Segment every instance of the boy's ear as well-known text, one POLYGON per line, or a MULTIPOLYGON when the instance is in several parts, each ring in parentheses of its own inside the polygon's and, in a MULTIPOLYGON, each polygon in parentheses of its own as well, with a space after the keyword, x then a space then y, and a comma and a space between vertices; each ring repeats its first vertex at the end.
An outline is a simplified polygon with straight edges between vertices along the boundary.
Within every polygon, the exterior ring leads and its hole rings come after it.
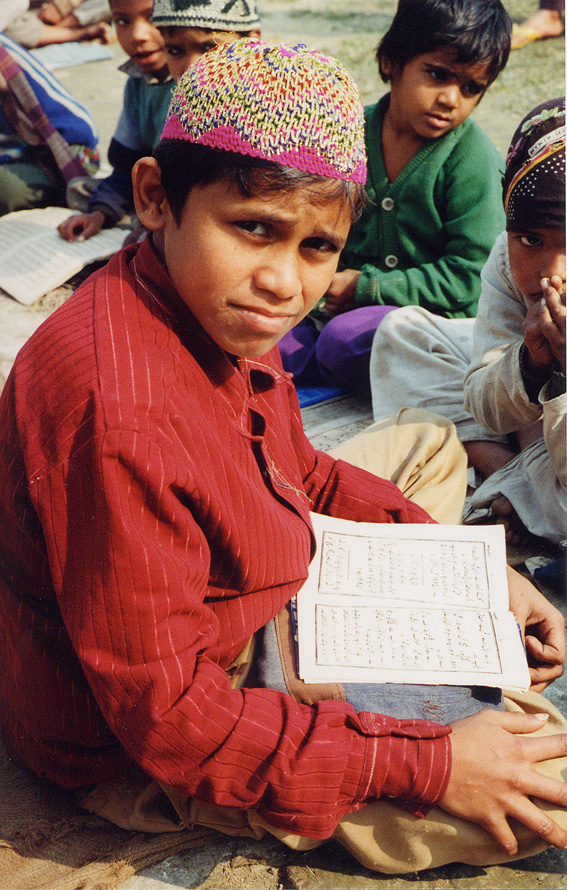
POLYGON ((162 229, 165 223, 165 210, 168 205, 161 179, 160 169, 155 159, 151 157, 144 157, 137 161, 132 171, 132 179, 135 207, 138 218, 147 230, 156 231, 162 229))

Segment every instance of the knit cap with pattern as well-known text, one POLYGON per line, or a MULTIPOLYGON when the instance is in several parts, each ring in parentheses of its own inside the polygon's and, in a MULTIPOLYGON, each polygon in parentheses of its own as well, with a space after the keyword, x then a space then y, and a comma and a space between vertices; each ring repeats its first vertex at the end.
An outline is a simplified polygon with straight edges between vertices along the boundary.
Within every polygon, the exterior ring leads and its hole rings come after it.
POLYGON ((162 137, 189 141, 237 153, 265 159, 326 177, 360 183, 366 182, 363 108, 358 90, 346 70, 334 59, 300 45, 294 47, 267 43, 258 39, 243 39, 216 48, 206 54, 180 78, 172 98, 162 137))
POLYGON ((261 27, 254 0, 205 0, 154 0, 152 15, 152 23, 157 27, 187 27, 226 31, 246 32, 261 27))

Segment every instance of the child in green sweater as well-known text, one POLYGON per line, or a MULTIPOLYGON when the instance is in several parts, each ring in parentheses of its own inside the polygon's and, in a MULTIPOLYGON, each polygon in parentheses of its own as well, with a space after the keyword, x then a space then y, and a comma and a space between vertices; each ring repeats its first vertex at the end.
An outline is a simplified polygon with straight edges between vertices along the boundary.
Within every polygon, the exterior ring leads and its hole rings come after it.
POLYGON ((398 306, 419 305, 448 318, 475 317, 480 288, 480 272, 504 223, 500 197, 503 160, 489 139, 468 117, 507 62, 512 24, 500 0, 403 0, 389 29, 376 51, 381 77, 391 89, 376 105, 366 109, 365 139, 368 156, 367 193, 370 201, 359 223, 353 227, 341 259, 341 268, 315 312, 279 342, 283 363, 300 384, 323 380, 335 385, 369 389, 368 364, 373 336, 385 313, 398 306))

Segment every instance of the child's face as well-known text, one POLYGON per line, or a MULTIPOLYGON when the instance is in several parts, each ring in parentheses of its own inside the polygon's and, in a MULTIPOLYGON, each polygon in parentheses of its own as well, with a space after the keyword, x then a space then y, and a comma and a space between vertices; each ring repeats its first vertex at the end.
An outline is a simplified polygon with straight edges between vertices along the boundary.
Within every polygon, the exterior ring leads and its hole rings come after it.
POLYGON ((391 77, 391 97, 388 112, 392 124, 399 133, 422 139, 437 139, 460 125, 469 115, 478 103, 488 85, 488 65, 483 63, 466 64, 455 62, 455 52, 448 48, 441 48, 433 52, 420 55, 409 61, 402 70, 396 73, 392 64, 385 60, 383 66, 385 73, 391 77))
POLYGON ((244 197, 233 182, 223 180, 193 188, 189 194, 178 226, 166 200, 162 205, 163 220, 154 229, 154 243, 161 254, 178 293, 213 340, 228 353, 244 357, 261 357, 312 309, 328 288, 351 225, 351 207, 341 198, 330 198, 326 203, 319 190, 316 201, 308 188, 299 187, 291 192, 267 192, 255 197, 244 197))
POLYGON ((564 284, 560 293, 565 293, 566 263, 565 230, 551 229, 532 229, 519 232, 508 232, 508 244, 511 275, 517 287, 528 302, 535 302, 542 297, 541 279, 558 275, 564 284))
POLYGON ((167 62, 163 38, 158 29, 154 27, 151 21, 152 5, 152 0, 110 0, 111 11, 119 42, 124 51, 137 63, 144 72, 151 74, 157 74, 166 70, 167 62))
MULTIPOLYGON (((216 46, 234 41, 243 35, 237 32, 206 29, 191 27, 164 27, 160 29, 164 39, 168 65, 172 77, 177 81, 187 69, 203 55, 216 46)), ((246 35, 255 38, 261 33, 255 30, 246 35)))

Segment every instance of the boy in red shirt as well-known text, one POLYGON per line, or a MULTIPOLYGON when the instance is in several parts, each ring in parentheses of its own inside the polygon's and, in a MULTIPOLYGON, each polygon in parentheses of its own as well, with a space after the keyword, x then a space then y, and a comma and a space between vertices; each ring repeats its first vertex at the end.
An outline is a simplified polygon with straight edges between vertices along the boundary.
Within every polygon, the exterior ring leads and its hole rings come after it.
MULTIPOLYGON (((38 774, 74 791, 83 805, 130 829, 165 830, 210 822, 232 834, 273 833, 295 846, 313 846, 333 835, 368 866, 385 871, 409 871, 450 861, 489 862, 527 855, 548 845, 567 846, 566 786, 559 778, 567 743, 561 716, 538 694, 527 698, 537 713, 504 713, 500 697, 487 701, 486 690, 463 690, 461 712, 435 724, 417 706, 410 716, 355 709, 342 694, 294 697, 285 691, 235 679, 235 669, 303 584, 314 549, 310 511, 372 522, 431 522, 430 517, 390 482, 313 449, 302 430, 295 389, 280 363, 277 342, 324 294, 363 196, 365 167, 361 101, 352 81, 337 63, 314 51, 239 40, 207 53, 179 82, 156 155, 139 161, 132 172, 137 213, 151 236, 119 253, 46 322, 20 353, 0 400, 2 678, 0 702, 4 740, 11 753, 38 774), (165 796, 178 814, 174 820, 147 808, 165 796), (144 809, 126 806, 133 787, 142 787, 144 809)), ((542 689, 563 671, 562 618, 530 585, 510 572, 510 603, 526 635, 534 689, 542 689)))

